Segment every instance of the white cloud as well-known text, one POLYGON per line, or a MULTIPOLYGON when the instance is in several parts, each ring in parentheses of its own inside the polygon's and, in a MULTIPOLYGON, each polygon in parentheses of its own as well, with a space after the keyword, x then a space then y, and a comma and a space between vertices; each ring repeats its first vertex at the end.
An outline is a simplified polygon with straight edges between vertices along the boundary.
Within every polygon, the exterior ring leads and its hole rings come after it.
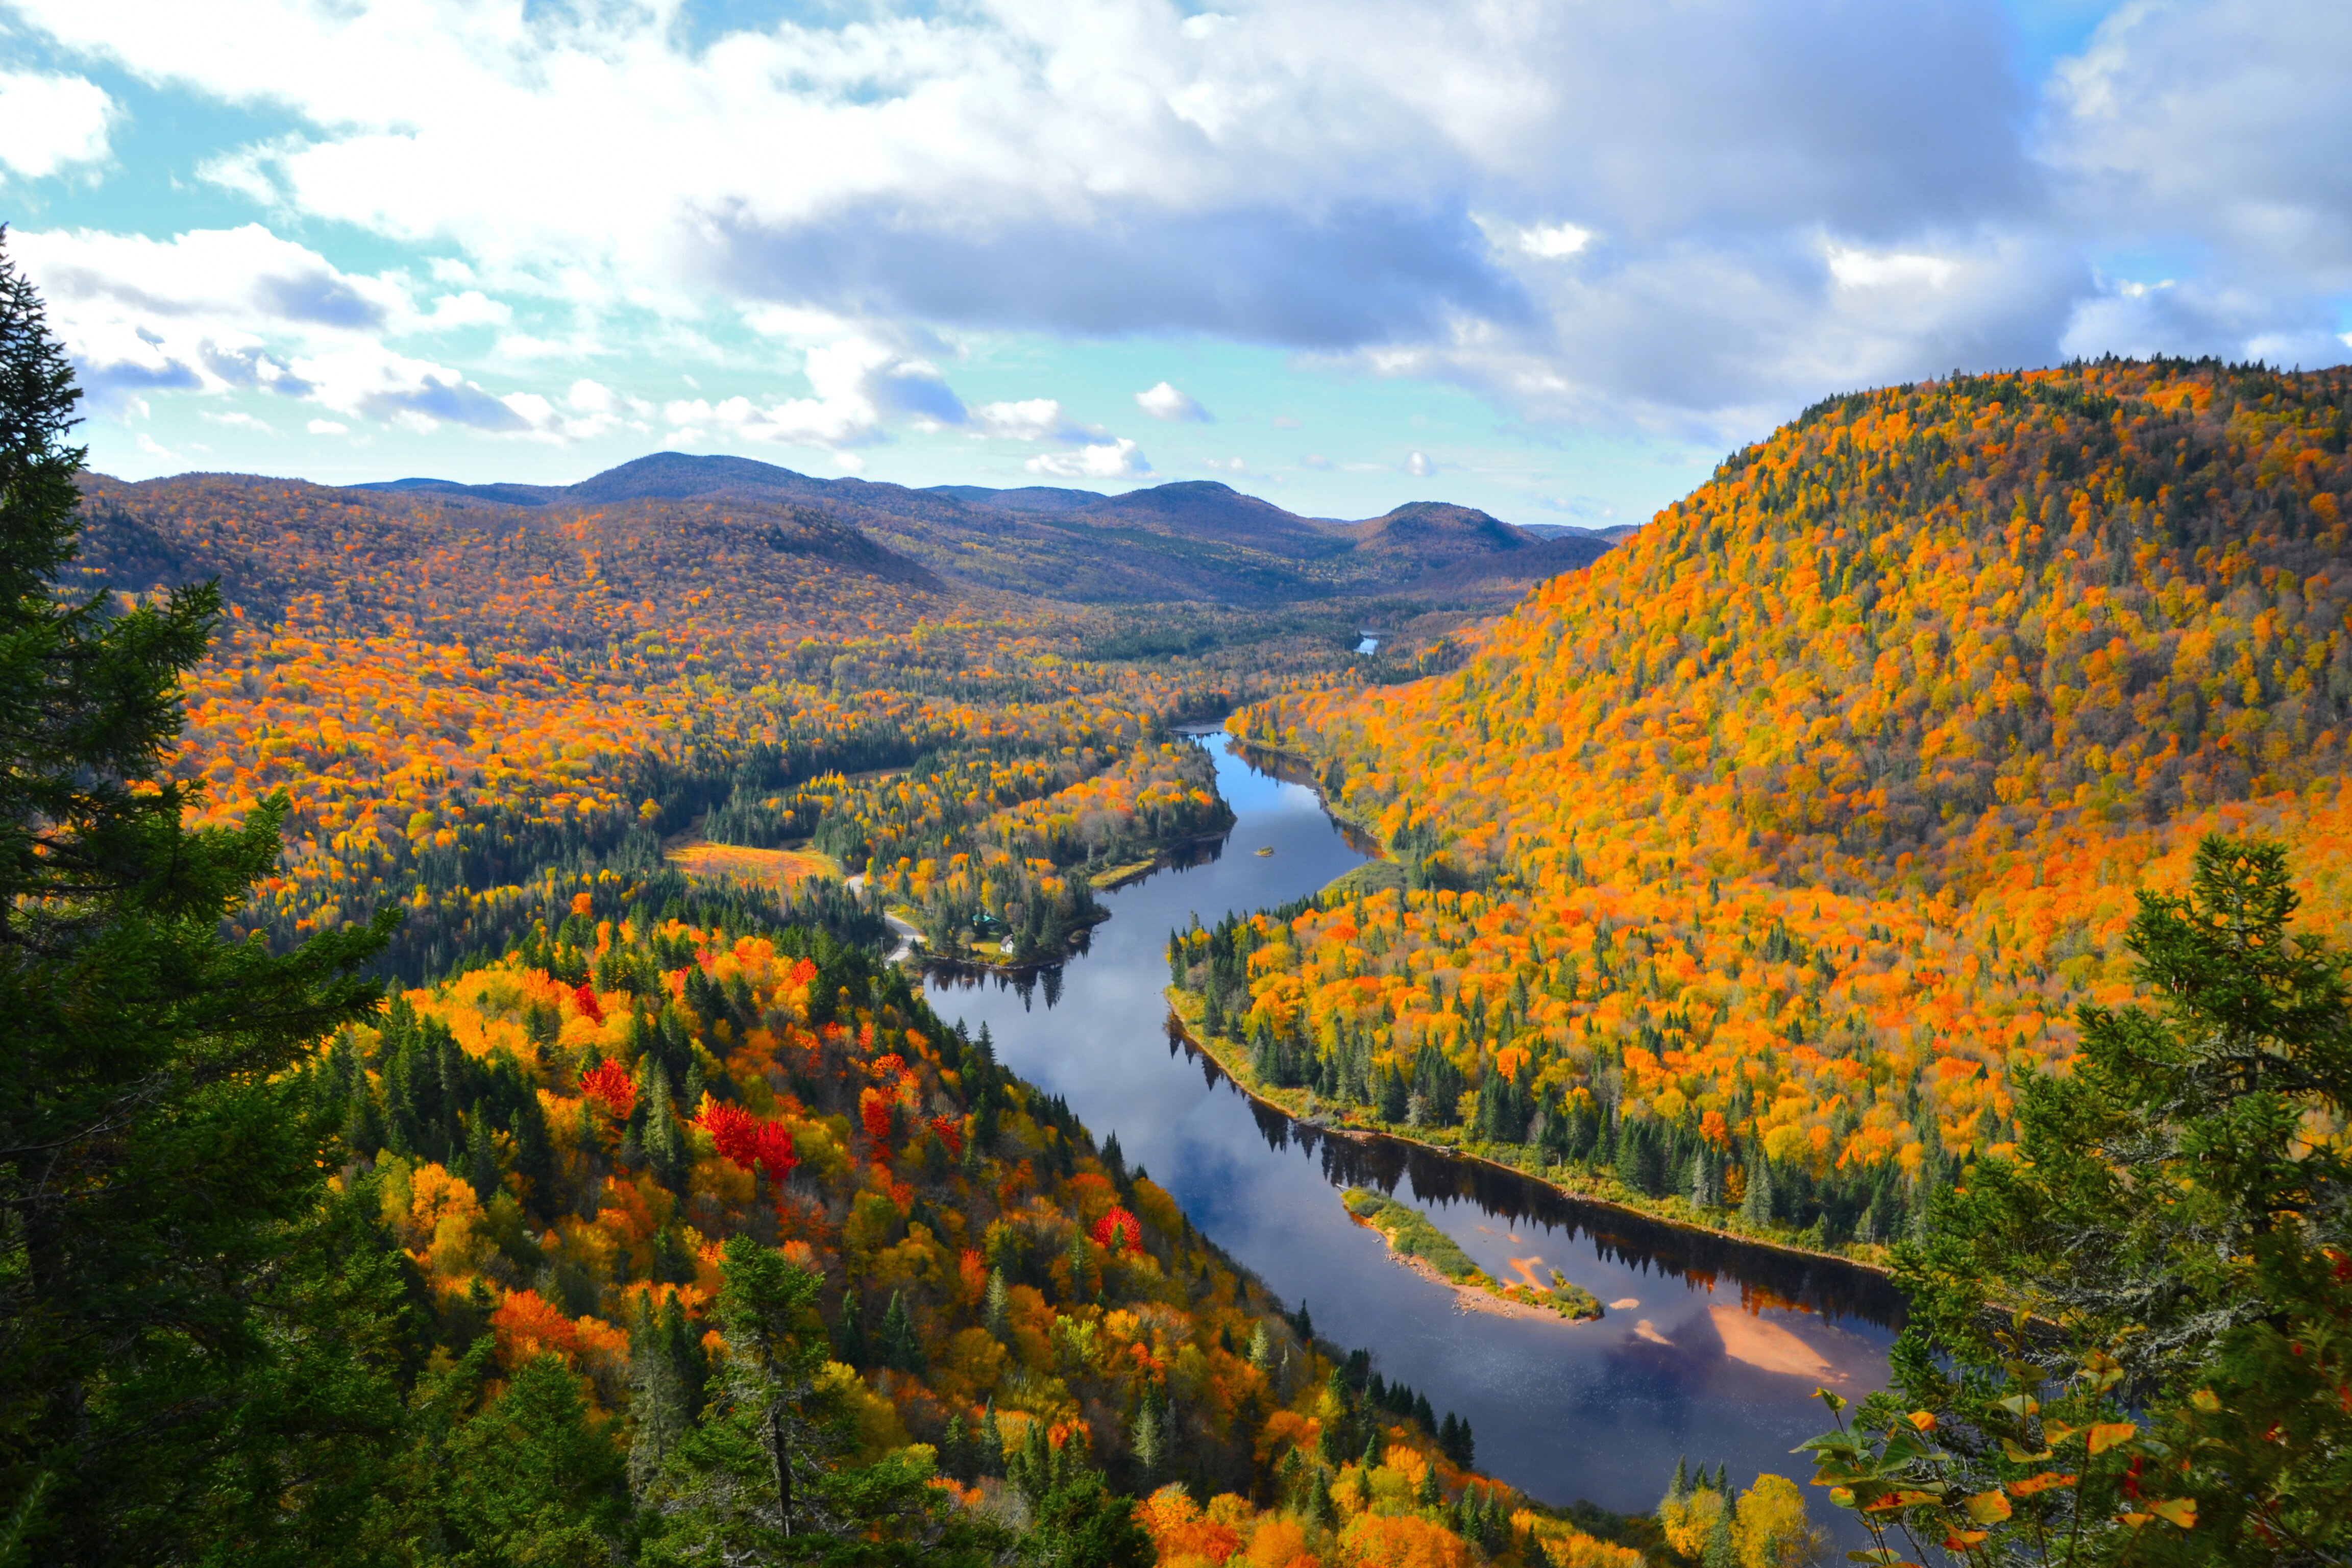
MULTIPOLYGON (((254 224, 233 229, 190 231, 165 240, 81 231, 17 232, 10 246, 43 294, 50 322, 76 361, 79 379, 100 412, 129 413, 143 394, 170 389, 213 395, 255 389, 307 401, 337 417, 316 421, 343 434, 352 419, 383 422, 421 434, 452 425, 488 433, 560 440, 593 439, 634 418, 640 429, 651 405, 619 397, 593 381, 574 382, 564 410, 535 392, 495 395, 460 369, 393 346, 395 339, 505 321, 507 307, 478 290, 439 295, 421 308, 401 273, 368 277, 341 271, 317 253, 254 224)), ((218 420, 268 428, 247 415, 232 414, 218 420)))
POLYGON ((1418 450, 1412 452, 1403 467, 1407 473, 1418 478, 1429 477, 1435 469, 1430 459, 1423 453, 1418 450))
POLYGON ((306 428, 311 435, 331 435, 337 436, 348 434, 350 426, 340 422, 320 418, 314 418, 308 422, 306 428))
MULTIPOLYGON (((1624 363, 1574 342, 1578 305, 1547 292, 1604 253, 1622 269, 1615 303, 1672 337, 1685 280, 1717 274, 1741 303, 1708 322, 1712 363, 1650 377, 1706 409, 1811 388, 1819 366, 1767 374, 1782 321, 1804 315, 1815 285, 1784 262, 1825 234, 1874 249, 1916 249, 1910 236, 2001 223, 2024 209, 2032 182, 2005 26, 1989 6, 1852 8, 1837 0, 1706 0, 1671 26, 1599 8, 1512 3, 1464 10, 1415 0, 1267 0, 1226 18, 1143 0, 1077 7, 844 5, 692 38, 665 6, 520 9, 446 0, 245 0, 235 26, 173 0, 22 0, 25 15, 65 46, 227 101, 282 106, 301 129, 247 152, 233 178, 308 216, 462 256, 477 275, 606 311, 635 303, 688 317, 722 301, 761 331, 883 340, 926 324, 1108 334, 1171 330, 1345 354, 1394 347, 1410 374, 1451 374, 1540 417, 1624 403, 1624 363), (1577 397, 1517 398, 1524 360, 1577 397)), ((829 414, 772 420, 776 428, 853 439, 829 414)))
POLYGON ((104 160, 108 156, 110 126, 119 112, 109 94, 83 77, 0 70, 0 163, 25 178, 39 178, 104 160))
POLYGON ((1328 470, 1333 467, 1332 460, 1327 457, 1319 454, 1308 454, 1302 457, 1300 460, 1302 466, 1311 469, 1328 470))
POLYGON ((441 295, 435 300, 431 310, 418 324, 425 329, 445 331, 486 326, 504 326, 513 319, 513 309, 503 301, 490 299, 478 290, 469 289, 460 293, 441 295))
POLYGON ((278 434, 273 426, 249 414, 240 411, 220 412, 200 411, 200 416, 209 422, 259 434, 273 435, 278 434))
POLYGON ((1171 422, 1204 422, 1210 419, 1209 412, 1192 397, 1163 380, 1150 388, 1133 395, 1138 405, 1155 418, 1171 422))
POLYGON ((1517 241, 1520 249, 1528 255, 1542 259, 1559 259, 1575 255, 1586 248, 1594 237, 1591 230, 1574 225, 1563 224, 1541 225, 1521 230, 1517 241))
POLYGON ((1228 459, 1202 458, 1202 466, 1213 469, 1219 469, 1238 474, 1244 473, 1247 468, 1246 461, 1238 456, 1228 459))
POLYGON ((1150 474, 1151 468, 1135 441, 1123 437, 1108 444, 1088 445, 1071 454, 1042 454, 1026 460, 1024 468, 1035 475, 1075 479, 1113 479, 1150 474))
POLYGON ((804 369, 814 396, 784 399, 762 408, 740 395, 714 404, 703 398, 672 401, 663 415, 672 426, 721 426, 751 441, 839 448, 880 439, 887 417, 904 417, 935 426, 962 425, 970 415, 934 365, 869 340, 852 338, 807 353, 804 369))
MULTIPOLYGON (((756 25, 682 26, 676 5, 521 6, 458 0, 245 0, 197 7, 178 0, 18 0, 12 14, 58 47, 199 95, 291 118, 293 131, 200 163, 205 178, 276 209, 434 254, 430 305, 395 279, 374 337, 461 326, 502 331, 501 360, 588 359, 602 324, 630 311, 659 319, 680 343, 719 319, 809 353, 813 393, 692 426, 844 450, 902 423, 996 430, 948 391, 931 333, 1193 334, 1296 349, 1350 373, 1454 380, 1530 422, 1625 421, 1713 439, 1766 423, 1822 391, 1950 368, 2050 361, 2069 345, 2337 345, 2352 268, 2352 8, 2336 0, 2186 0, 2121 7, 2045 94, 2015 72, 2012 26, 1991 0, 1858 8, 1842 0, 1697 0, 1672 13, 1513 0, 1467 8, 1418 0, 1275 0, 1192 17, 1164 0, 920 7, 848 0, 756 25), (2094 264, 2130 246, 2180 251, 2163 298, 2129 295, 2094 264), (530 296, 572 311, 577 335, 496 315, 530 296), (824 373, 816 357, 852 342, 887 362, 824 373)), ((159 347, 119 333, 101 345, 130 384, 213 384, 181 331, 159 347)), ((248 323, 249 350, 291 362, 296 351, 248 323)))
POLYGON ((1827 254, 1828 267, 1836 282, 1844 287, 1859 289, 1943 287, 1958 271, 1958 264, 1943 258, 1921 254, 1891 253, 1874 254, 1855 248, 1832 246, 1827 254))
POLYGON ((341 415, 369 418, 423 435, 448 424, 497 433, 520 433, 539 428, 546 418, 546 401, 531 394, 497 397, 453 368, 396 353, 373 342, 360 342, 312 356, 296 357, 289 368, 325 407, 341 415))
POLYGON ((1108 433, 1097 427, 1078 426, 1069 418, 1058 400, 1039 398, 1017 401, 996 402, 974 406, 970 411, 971 427, 987 436, 1028 442, 1055 441, 1072 443, 1106 438, 1108 433))

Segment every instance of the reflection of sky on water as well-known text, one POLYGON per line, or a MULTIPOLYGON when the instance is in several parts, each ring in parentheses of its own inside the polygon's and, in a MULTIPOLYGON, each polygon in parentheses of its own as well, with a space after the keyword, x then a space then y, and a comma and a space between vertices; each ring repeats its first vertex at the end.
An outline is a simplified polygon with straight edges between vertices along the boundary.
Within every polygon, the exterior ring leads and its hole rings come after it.
POLYGON ((1811 1390, 1823 1380, 1851 1395, 1880 1385, 1896 1302, 1850 1273, 1580 1204, 1507 1173, 1383 1141, 1328 1137, 1258 1108, 1166 1033, 1164 942, 1170 930, 1299 898, 1359 862, 1308 789, 1268 776, 1226 752, 1217 737, 1219 783, 1240 821, 1221 854, 1186 869, 1163 871, 1107 897, 1112 913, 1082 959, 1026 984, 933 979, 931 998, 944 1016, 991 1026, 1003 1061, 1067 1101, 1098 1138, 1116 1132, 1129 1161, 1147 1166, 1205 1232, 1288 1303, 1306 1300, 1324 1337, 1374 1351, 1380 1368, 1473 1421, 1481 1467, 1547 1499, 1641 1510, 1654 1505, 1678 1458, 1730 1464, 1737 1483, 1763 1469, 1803 1479, 1791 1447, 1826 1425, 1811 1390), (1354 1182, 1420 1205, 1491 1274, 1517 1278, 1513 1259, 1563 1273, 1607 1302, 1637 1301, 1579 1326, 1458 1310, 1451 1289, 1392 1263, 1381 1238, 1348 1217, 1336 1189, 1354 1182))

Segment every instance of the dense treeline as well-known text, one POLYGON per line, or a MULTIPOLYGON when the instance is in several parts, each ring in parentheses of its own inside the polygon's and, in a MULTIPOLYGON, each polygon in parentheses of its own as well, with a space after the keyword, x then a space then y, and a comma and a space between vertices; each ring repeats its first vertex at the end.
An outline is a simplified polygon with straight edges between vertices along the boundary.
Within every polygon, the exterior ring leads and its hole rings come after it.
MULTIPOLYGON (((542 870, 633 867, 635 829, 767 848, 810 837, 835 799, 873 788, 861 775, 962 757, 1053 757, 1016 795, 953 803, 947 827, 1108 773, 1180 721, 1215 714, 1294 674, 1339 668, 1345 648, 1323 624, 1217 614, 1201 647, 1175 658, 1102 658, 1120 621, 1100 611, 952 589, 845 525, 800 505, 751 497, 602 505, 509 506, 431 492, 349 490, 234 476, 191 476, 130 486, 83 476, 81 552, 69 579, 127 602, 217 576, 232 619, 192 679, 175 776, 203 783, 196 821, 233 825, 275 789, 288 793, 285 864, 235 929, 261 931, 277 948, 396 904, 410 913, 379 970, 411 981, 504 948, 520 928, 504 910, 542 870)), ((1059 848, 1015 855, 1019 907, 1038 903, 1027 859, 1071 863, 1059 848)), ((850 801, 827 837, 855 838, 850 801)))
POLYGON ((937 956, 962 956, 977 948, 990 958, 1020 963, 1065 952, 1072 936, 1103 917, 1092 883, 1151 860, 1162 848, 1223 832, 1234 817, 1215 788, 1213 760, 1196 744, 1180 741, 1139 746, 1115 759, 1076 747, 1041 754, 968 753, 924 765, 841 799, 819 824, 815 843, 865 868, 877 889, 903 904, 937 956))
POLYGON ((1557 579, 1494 626, 1465 636, 1461 668, 1413 684, 1278 699, 1235 721, 1244 737, 1306 755, 1335 805, 1390 846, 1399 875, 1259 929, 1244 994, 1218 994, 1220 1020, 1243 1051, 1262 1036, 1290 1055, 1292 1079, 1352 1087, 1339 1052, 1374 1043, 1364 1089, 1386 1072, 1422 1083, 1428 1123, 1528 1163, 1568 1157, 1601 1186, 1716 1219, 1863 1240, 1898 1233, 1946 1173, 2014 1142, 2017 1081, 2075 1050, 2074 1006, 2126 994, 2131 889, 2185 877, 2191 847, 2210 828, 2257 825, 2294 844, 2321 929, 2338 921, 2352 714, 2352 562, 2346 555, 2352 374, 2106 362, 2015 375, 1965 377, 1832 400, 1724 464, 1712 480, 1583 573, 1557 579))
POLYGON ((511 1434, 523 1447, 601 1443, 602 1495, 561 1525, 654 1561, 691 1560, 707 1513, 728 1507, 709 1457, 733 1410, 718 1394, 739 1352, 705 1345, 704 1326, 725 1319, 745 1242, 800 1272, 823 1384, 843 1433, 809 1483, 865 1472, 929 1476, 927 1508, 856 1525, 937 1553, 971 1537, 1049 1555, 1045 1521, 1088 1497, 1104 1531, 1125 1509, 1097 1489, 1151 1499, 1137 1517, 1153 1538, 1206 1527, 1365 1563, 1404 1560, 1342 1543, 1376 1538, 1510 1562, 1552 1559, 1629 1568, 1634 1556, 1474 1475, 1468 1427, 1353 1355, 1318 1346, 1304 1313, 1286 1315, 1193 1231, 1173 1203, 1111 1144, 1098 1150, 1066 1109, 997 1068, 989 1042, 941 1026, 899 973, 820 932, 730 938, 625 900, 602 919, 584 892, 574 913, 510 959, 397 997, 377 1019, 342 1030, 301 1079, 317 1125, 341 1129, 343 1175, 415 1273, 425 1307, 416 1330, 484 1380, 459 1433, 515 1421, 494 1381, 520 1388, 552 1361, 578 1379, 557 1431, 511 1434))

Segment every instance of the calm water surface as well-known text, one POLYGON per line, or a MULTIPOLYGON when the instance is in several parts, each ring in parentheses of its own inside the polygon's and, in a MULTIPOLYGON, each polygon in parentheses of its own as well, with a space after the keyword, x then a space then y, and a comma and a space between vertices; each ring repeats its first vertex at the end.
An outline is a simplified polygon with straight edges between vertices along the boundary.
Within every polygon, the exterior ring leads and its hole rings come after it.
MULTIPOLYGON (((1333 1137, 1259 1106, 1169 1032, 1164 942, 1171 928, 1278 904, 1313 891, 1361 860, 1308 789, 1253 769, 1221 735, 1205 738, 1238 824, 1217 855, 1105 895, 1112 913, 1084 955, 1024 983, 933 975, 930 999, 944 1016, 991 1026, 1002 1061, 1069 1102, 1098 1139, 1116 1131, 1126 1155, 1172 1194, 1202 1229, 1289 1303, 1307 1302, 1319 1336, 1372 1351, 1377 1367, 1473 1422, 1479 1468, 1551 1502, 1586 1498, 1615 1510, 1647 1511, 1664 1491, 1678 1456, 1730 1466, 1735 1485, 1768 1470, 1801 1480, 1808 1472, 1789 1449, 1826 1425, 1812 1391, 1823 1383, 1851 1396, 1883 1385, 1901 1298, 1875 1276, 1721 1240, 1572 1200, 1507 1172, 1389 1140, 1333 1137), (1349 1184, 1373 1186, 1421 1205, 1492 1275, 1557 1268, 1612 1306, 1602 1321, 1575 1325, 1459 1311, 1452 1291, 1391 1263, 1381 1237, 1349 1219, 1339 1194, 1349 1184)), ((1815 1494, 1815 1518, 1837 1530, 1839 1521, 1815 1494)))

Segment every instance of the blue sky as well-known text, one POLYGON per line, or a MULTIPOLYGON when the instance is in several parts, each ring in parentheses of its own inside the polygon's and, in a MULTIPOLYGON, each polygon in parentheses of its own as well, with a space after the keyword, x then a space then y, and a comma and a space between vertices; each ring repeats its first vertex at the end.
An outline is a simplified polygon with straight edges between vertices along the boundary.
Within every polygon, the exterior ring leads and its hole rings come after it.
POLYGON ((630 0, 0 0, 0 216, 81 368, 93 467, 130 478, 210 468, 351 481, 415 474, 563 482, 659 448, 737 452, 808 471, 908 482, 1127 486, 1214 477, 1308 513, 1364 517, 1412 499, 1460 500, 1519 522, 1639 521, 1701 479, 1718 456, 1832 391, 2101 352, 2212 353, 2310 365, 2352 358, 2352 8, 2336 0, 2180 0, 2175 4, 1687 0, 1646 6, 1556 0, 1269 0, 1258 5, 1067 0, 916 5, 630 0))

